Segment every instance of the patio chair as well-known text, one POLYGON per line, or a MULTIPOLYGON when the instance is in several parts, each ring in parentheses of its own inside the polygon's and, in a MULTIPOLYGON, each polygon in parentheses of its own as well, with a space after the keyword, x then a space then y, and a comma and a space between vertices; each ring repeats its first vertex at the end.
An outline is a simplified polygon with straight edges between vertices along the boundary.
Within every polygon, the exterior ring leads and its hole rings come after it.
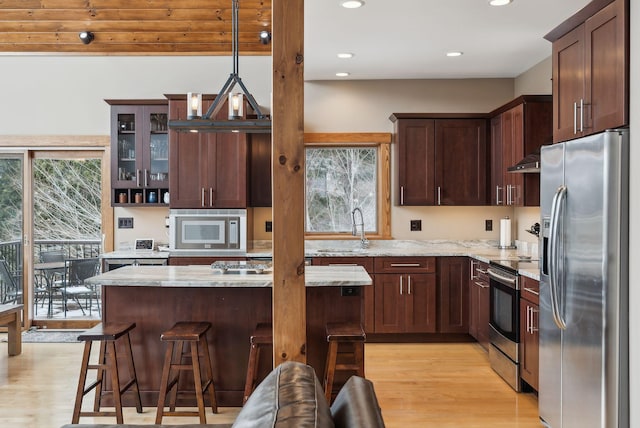
POLYGON ((16 282, 14 278, 11 274, 5 259, 0 259, 0 301, 2 304, 9 303, 14 303, 18 304, 22 303, 22 289, 16 282))
POLYGON ((98 296, 97 287, 83 283, 86 279, 99 274, 100 263, 98 258, 89 258, 85 259, 69 259, 65 260, 65 275, 61 290, 63 298, 64 313, 66 318, 68 307, 69 297, 78 304, 81 310, 83 315, 86 315, 84 306, 80 303, 80 297, 84 297, 90 316, 92 311, 92 305, 94 297, 98 304, 98 312, 100 315, 100 305, 98 296))
POLYGON ((35 273, 34 276, 34 305, 35 315, 39 314, 38 313, 38 303, 40 303, 41 309, 44 305, 44 301, 49 298, 49 284, 47 279, 45 275, 41 273, 35 273))

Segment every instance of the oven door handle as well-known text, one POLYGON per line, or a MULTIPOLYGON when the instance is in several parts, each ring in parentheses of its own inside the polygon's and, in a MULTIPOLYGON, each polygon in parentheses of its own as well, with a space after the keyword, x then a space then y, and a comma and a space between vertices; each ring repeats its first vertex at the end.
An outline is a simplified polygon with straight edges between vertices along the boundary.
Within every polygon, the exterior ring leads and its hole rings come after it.
POLYGON ((515 276, 508 276, 504 275, 497 271, 491 268, 488 268, 487 271, 489 275, 489 277, 502 283, 511 286, 511 288, 515 288, 517 279, 515 276))
POLYGON ((559 275, 558 270, 559 258, 560 256, 558 247, 560 242, 559 229, 562 216, 562 207, 567 194, 567 188, 561 185, 557 190, 553 198, 551 206, 550 231, 550 247, 547 256, 548 256, 547 263, 549 267, 549 285, 552 314, 555 323, 561 330, 566 330, 566 323, 561 314, 558 293, 559 292, 558 279, 559 275))

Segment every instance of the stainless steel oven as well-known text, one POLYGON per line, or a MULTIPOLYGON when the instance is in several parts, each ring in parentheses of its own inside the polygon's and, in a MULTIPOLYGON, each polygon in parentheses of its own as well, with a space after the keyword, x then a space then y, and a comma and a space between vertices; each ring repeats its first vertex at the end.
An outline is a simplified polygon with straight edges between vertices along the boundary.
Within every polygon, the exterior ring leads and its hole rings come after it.
POLYGON ((520 293, 519 277, 516 270, 505 267, 496 262, 491 262, 488 271, 490 282, 490 341, 489 354, 491 366, 515 391, 520 391, 519 353, 520 331, 519 309, 520 293))

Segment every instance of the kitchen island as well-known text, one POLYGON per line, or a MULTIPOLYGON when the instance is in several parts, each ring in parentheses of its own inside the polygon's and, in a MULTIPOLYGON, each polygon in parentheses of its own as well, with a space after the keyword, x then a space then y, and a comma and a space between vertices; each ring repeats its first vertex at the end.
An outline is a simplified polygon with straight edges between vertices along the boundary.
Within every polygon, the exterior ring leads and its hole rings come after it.
MULTIPOLYGON (((139 385, 144 406, 156 406, 161 375, 165 346, 160 340, 161 333, 178 321, 209 321, 213 325, 207 336, 213 365, 217 400, 220 406, 241 406, 249 353, 249 339, 257 323, 272 321, 272 275, 268 272, 261 274, 215 274, 210 266, 127 266, 91 278, 86 282, 102 286, 102 322, 136 322, 136 328, 130 333, 139 385)), ((315 369, 319 378, 323 378, 326 352, 325 323, 330 322, 362 322, 363 295, 359 287, 372 285, 372 279, 361 266, 305 266, 305 275, 307 310, 307 363, 315 369)), ((266 374, 272 367, 271 354, 266 352, 261 355, 261 375, 266 374)), ((178 402, 192 404, 191 395, 178 402)), ((131 406, 134 402, 125 395, 125 405, 131 406)))

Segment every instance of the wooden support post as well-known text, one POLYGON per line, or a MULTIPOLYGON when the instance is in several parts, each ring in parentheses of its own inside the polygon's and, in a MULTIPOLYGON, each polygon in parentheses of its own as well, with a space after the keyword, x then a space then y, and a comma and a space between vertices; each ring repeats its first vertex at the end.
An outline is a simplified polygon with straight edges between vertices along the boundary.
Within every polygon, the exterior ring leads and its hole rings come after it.
POLYGON ((303 138, 304 124, 303 56, 304 0, 272 0, 272 66, 273 70, 272 133, 273 197, 273 337, 274 367, 286 361, 306 362, 306 298, 304 272, 304 146, 303 138))

